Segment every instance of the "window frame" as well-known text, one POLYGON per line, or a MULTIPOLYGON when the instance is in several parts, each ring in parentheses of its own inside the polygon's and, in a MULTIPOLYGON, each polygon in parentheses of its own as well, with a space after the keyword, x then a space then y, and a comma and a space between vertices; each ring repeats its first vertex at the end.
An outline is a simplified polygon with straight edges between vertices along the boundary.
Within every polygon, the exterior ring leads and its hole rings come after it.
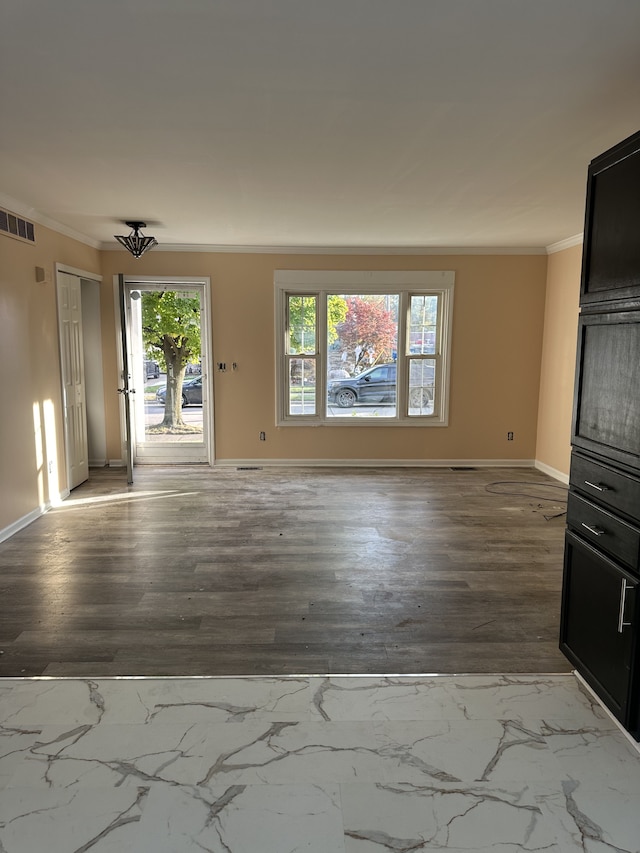
POLYGON ((276 270, 274 275, 275 295, 275 324, 276 426, 379 427, 383 426, 438 427, 448 426, 450 387, 450 372, 455 272, 450 270, 426 271, 342 271, 276 270), (327 296, 337 293, 341 295, 397 294, 399 298, 398 321, 396 397, 396 415, 389 417, 327 417, 326 412, 327 386, 327 296), (289 415, 289 397, 288 367, 291 356, 288 352, 288 296, 316 296, 316 413, 312 415, 289 415), (422 354, 419 358, 433 358, 436 362, 436 389, 433 414, 408 415, 408 376, 410 359, 409 344, 411 296, 439 295, 436 354, 422 354))
MULTIPOLYGON (((297 360, 304 361, 313 361, 317 385, 318 367, 320 359, 318 344, 320 329, 319 297, 315 292, 301 293, 287 291, 284 301, 285 319, 285 339, 283 356, 285 376, 284 381, 288 391, 290 387, 289 380, 292 362, 297 360), (315 301, 315 315, 314 332, 315 350, 303 349, 297 353, 292 353, 289 348, 290 332, 291 327, 290 320, 289 301, 291 297, 304 299, 312 297, 315 301)), ((318 406, 318 395, 316 387, 316 394, 314 406, 316 412, 312 415, 293 415, 289 412, 290 404, 290 398, 288 394, 282 401, 285 408, 284 414, 285 418, 316 417, 318 406)), ((304 399, 304 382, 300 385, 302 398, 304 399)), ((300 314, 304 315, 304 303, 300 314)))

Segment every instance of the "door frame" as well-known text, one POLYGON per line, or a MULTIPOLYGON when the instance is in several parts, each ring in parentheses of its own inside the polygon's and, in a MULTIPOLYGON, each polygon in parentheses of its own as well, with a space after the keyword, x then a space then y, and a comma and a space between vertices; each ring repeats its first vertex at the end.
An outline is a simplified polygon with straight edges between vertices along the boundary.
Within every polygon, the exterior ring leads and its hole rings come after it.
MULTIPOLYGON (((137 284, 144 285, 157 284, 166 288, 173 284, 183 287, 187 285, 196 285, 202 288, 202 315, 205 319, 201 332, 202 338, 202 349, 205 355, 203 363, 203 380, 208 401, 205 428, 208 439, 206 446, 206 458, 205 462, 182 464, 205 464, 213 467, 215 457, 214 408, 212 360, 211 284, 209 276, 143 276, 122 274, 125 290, 137 284)), ((117 375, 121 384, 123 374, 123 358, 122 353, 124 330, 121 321, 115 323, 116 341, 117 375)), ((125 394, 119 394, 119 407, 122 456, 120 464, 124 464, 127 453, 127 444, 125 422, 125 394)), ((115 313, 116 318, 120 318, 119 295, 119 273, 113 276, 114 287, 115 313)), ((143 464, 173 464, 169 458, 165 463, 161 462, 145 463, 143 464)), ((133 463, 136 464, 135 441, 133 441, 133 463)))

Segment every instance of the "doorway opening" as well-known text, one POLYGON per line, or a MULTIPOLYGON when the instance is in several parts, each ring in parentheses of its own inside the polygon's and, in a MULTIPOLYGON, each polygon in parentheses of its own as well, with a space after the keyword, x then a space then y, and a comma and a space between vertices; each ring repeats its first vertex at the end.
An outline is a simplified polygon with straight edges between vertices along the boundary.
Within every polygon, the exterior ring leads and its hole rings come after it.
POLYGON ((212 393, 209 368, 210 338, 209 279, 183 279, 133 278, 123 277, 123 312, 124 324, 122 364, 126 366, 128 383, 122 396, 124 405, 129 407, 130 435, 125 437, 125 443, 130 445, 133 464, 173 464, 212 463, 212 393))

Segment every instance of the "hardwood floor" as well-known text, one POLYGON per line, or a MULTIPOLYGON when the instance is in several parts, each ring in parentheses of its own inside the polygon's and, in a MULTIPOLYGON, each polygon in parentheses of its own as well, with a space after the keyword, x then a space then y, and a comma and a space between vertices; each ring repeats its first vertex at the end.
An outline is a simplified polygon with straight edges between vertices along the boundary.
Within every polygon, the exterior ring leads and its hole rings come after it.
POLYGON ((0 545, 0 676, 212 675, 243 674, 567 672, 571 667, 557 649, 566 492, 557 482, 532 469, 393 469, 267 468, 260 470, 138 467, 135 486, 128 487, 122 469, 92 469, 90 479, 64 503, 0 545))

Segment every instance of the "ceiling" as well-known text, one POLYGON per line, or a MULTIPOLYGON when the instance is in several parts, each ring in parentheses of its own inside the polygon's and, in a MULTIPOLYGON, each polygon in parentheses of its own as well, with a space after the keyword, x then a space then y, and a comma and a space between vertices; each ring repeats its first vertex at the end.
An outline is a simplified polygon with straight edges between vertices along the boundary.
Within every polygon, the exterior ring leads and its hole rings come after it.
POLYGON ((99 244, 117 246, 112 235, 129 232, 122 220, 143 218, 162 246, 344 248, 415 250, 439 247, 546 247, 582 232, 586 170, 590 159, 640 128, 640 2, 636 0, 102 0, 4 0, 0 12, 0 189, 2 203, 53 221, 99 244))

